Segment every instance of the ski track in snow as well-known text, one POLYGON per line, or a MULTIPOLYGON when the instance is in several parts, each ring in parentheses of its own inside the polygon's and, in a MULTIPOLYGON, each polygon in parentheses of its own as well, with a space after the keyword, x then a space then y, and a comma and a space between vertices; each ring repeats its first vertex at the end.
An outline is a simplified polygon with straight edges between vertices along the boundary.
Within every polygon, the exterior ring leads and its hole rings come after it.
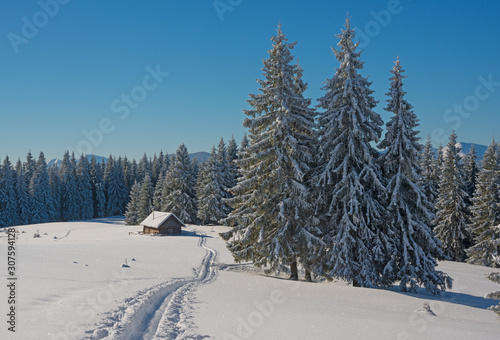
POLYGON ((103 339, 107 340, 168 339, 205 339, 211 337, 196 334, 196 328, 190 320, 191 299, 195 291, 200 285, 209 283, 215 280, 217 276, 217 267, 215 263, 217 255, 216 251, 206 246, 206 235, 200 235, 198 246, 204 248, 206 252, 201 264, 195 271, 195 277, 178 279, 164 282, 138 292, 132 297, 127 299, 116 309, 108 313, 104 319, 91 330, 86 331, 87 335, 82 339, 94 340, 103 339))

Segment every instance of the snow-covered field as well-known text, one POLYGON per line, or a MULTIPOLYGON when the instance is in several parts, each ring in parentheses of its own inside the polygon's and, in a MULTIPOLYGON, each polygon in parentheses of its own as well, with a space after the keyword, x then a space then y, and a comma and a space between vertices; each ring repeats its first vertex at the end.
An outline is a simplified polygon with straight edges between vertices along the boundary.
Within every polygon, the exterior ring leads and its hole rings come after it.
MULTIPOLYGON (((18 227, 17 253, 17 318, 16 333, 7 332, 7 274, 4 259, 0 275, 3 281, 0 300, 3 318, 0 339, 301 339, 500 339, 500 322, 496 314, 485 309, 498 301, 483 299, 486 293, 500 288, 483 277, 492 269, 460 263, 441 262, 439 268, 454 277, 454 289, 437 298, 422 291, 419 295, 390 290, 355 288, 340 282, 325 282, 313 283, 288 281, 283 277, 267 276, 249 265, 235 264, 218 235, 226 227, 188 226, 181 236, 157 237, 136 234, 138 226, 125 226, 121 218, 109 218, 83 222, 41 224, 18 227), (424 310, 424 303, 428 303, 432 312, 424 310), (41 238, 32 237, 39 230, 41 238)), ((0 234, 1 250, 6 260, 6 233, 0 234)))

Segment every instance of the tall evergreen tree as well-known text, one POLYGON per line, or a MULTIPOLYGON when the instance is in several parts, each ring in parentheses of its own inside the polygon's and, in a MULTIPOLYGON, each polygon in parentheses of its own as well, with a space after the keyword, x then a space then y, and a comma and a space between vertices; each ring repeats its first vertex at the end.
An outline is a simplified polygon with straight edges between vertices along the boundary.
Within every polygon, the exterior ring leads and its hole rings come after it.
POLYGON ((110 155, 106 164, 104 175, 104 185, 106 196, 106 216, 110 216, 121 215, 124 213, 124 197, 124 193, 126 193, 126 189, 121 166, 120 159, 116 160, 110 155))
MULTIPOLYGON (((230 164, 230 160, 224 140, 221 138, 217 148, 215 163, 217 170, 218 181, 220 186, 220 193, 223 200, 231 197, 229 191, 235 184, 234 174, 232 172, 232 168, 230 164)), ((223 203, 221 210, 226 211, 226 215, 232 210, 227 204, 223 203)), ((223 218, 218 220, 221 222, 223 218)))
POLYGON ((125 215, 125 223, 128 225, 138 225, 142 221, 139 215, 139 200, 141 188, 141 184, 136 181, 132 187, 130 194, 130 199, 127 205, 125 215))
POLYGON ((36 165, 36 169, 31 179, 29 188, 31 196, 32 223, 43 223, 57 220, 59 215, 55 210, 51 191, 49 175, 47 169, 47 164, 43 152, 40 152, 38 161, 36 165))
POLYGON ((205 224, 209 223, 220 224, 227 216, 231 209, 225 204, 224 199, 229 197, 226 185, 224 183, 227 179, 222 169, 224 165, 219 164, 220 159, 226 157, 221 152, 217 153, 214 145, 212 149, 210 156, 200 167, 197 183, 198 211, 197 216, 201 222, 205 224))
POLYGON ((468 153, 464 155, 463 162, 463 166, 464 182, 465 186, 464 189, 467 194, 465 201, 466 205, 470 208, 472 205, 472 201, 475 190, 476 184, 476 178, 478 174, 479 170, 477 163, 477 153, 474 144, 472 144, 468 153))
POLYGON ((106 199, 104 189, 104 184, 102 166, 101 164, 97 163, 96 158, 93 156, 91 160, 89 172, 92 186, 93 210, 93 217, 96 218, 104 217, 106 214, 106 199))
POLYGON ((62 204, 62 190, 61 177, 60 177, 58 165, 55 163, 50 166, 48 171, 49 175, 49 179, 55 216, 55 221, 59 221, 62 220, 61 214, 62 204))
POLYGON ((431 139, 428 137, 423 150, 420 162, 421 172, 420 185, 424 193, 428 200, 432 205, 430 208, 432 212, 435 212, 434 206, 436 202, 437 198, 438 182, 438 178, 436 172, 435 163, 436 161, 433 153, 431 139))
POLYGON ((79 219, 79 208, 78 203, 79 197, 77 185, 76 171, 75 167, 74 156, 70 158, 69 152, 66 151, 63 158, 61 166, 59 170, 61 181, 61 217, 63 221, 74 221, 79 219))
POLYGON ((152 163, 151 174, 151 178, 153 186, 155 186, 158 180, 161 173, 161 170, 163 166, 163 152, 160 152, 158 158, 155 152, 152 163))
POLYGON ((223 236, 236 261, 252 261, 257 266, 265 266, 271 271, 290 270, 291 278, 298 279, 297 263, 302 263, 307 268, 306 248, 314 239, 309 230, 310 205, 308 201, 308 190, 306 185, 310 169, 311 156, 310 152, 313 130, 314 110, 309 107, 312 100, 302 97, 308 85, 302 81, 302 70, 298 64, 292 64, 294 58, 291 52, 296 43, 288 43, 280 24, 276 36, 272 37, 273 47, 264 63, 263 72, 265 80, 258 80, 261 94, 251 94, 249 102, 253 109, 244 111, 247 117, 243 124, 248 130, 250 135, 249 146, 242 146, 242 158, 238 160, 242 175, 237 185, 230 191, 236 196, 228 202, 235 209, 228 218, 237 226, 223 236))
POLYGON ((438 293, 440 288, 446 288, 447 276, 440 272, 435 270, 437 263, 434 256, 442 257, 440 243, 434 236, 429 225, 434 216, 430 210, 431 204, 419 185, 421 181, 420 174, 419 156, 423 148, 419 141, 417 128, 419 120, 404 97, 406 93, 403 89, 403 70, 398 57, 392 70, 391 85, 385 110, 394 114, 387 124, 387 132, 384 140, 379 144, 379 148, 385 149, 381 162, 387 183, 386 189, 390 218, 387 222, 390 226, 392 250, 392 254, 384 272, 389 281, 399 281, 399 286, 402 291, 414 292, 419 285, 423 285, 428 290, 434 294, 438 293))
POLYGON ((151 177, 151 163, 149 159, 146 154, 145 152, 144 154, 140 161, 138 165, 138 181, 142 183, 143 179, 148 173, 151 177))
POLYGON ((198 175, 199 167, 200 166, 197 158, 193 158, 191 161, 191 163, 192 175, 194 176, 195 182, 198 175))
POLYGON ((238 158, 238 152, 239 154, 238 146, 234 138, 234 136, 232 136, 232 137, 228 144, 227 149, 227 155, 228 169, 231 175, 228 187, 231 188, 235 186, 237 182, 237 180, 239 176, 239 168, 236 162, 238 158))
POLYGON ((30 223, 30 203, 28 186, 25 179, 23 169, 22 162, 18 159, 15 170, 16 174, 16 188, 15 186, 16 194, 17 213, 18 215, 20 225, 24 225, 30 223))
POLYGON ((6 156, 0 169, 0 227, 5 227, 19 224, 19 217, 17 207, 15 184, 15 176, 13 168, 8 156, 6 156))
POLYGON ((119 188, 120 190, 119 201, 119 205, 121 213, 122 214, 124 213, 127 203, 129 199, 129 194, 130 188, 128 188, 125 184, 125 179, 123 174, 124 172, 124 166, 128 166, 128 161, 125 165, 120 155, 115 163, 116 169, 117 178, 120 184, 119 188))
POLYGON ((474 237, 475 245, 467 250, 469 257, 468 262, 471 263, 495 267, 500 265, 493 257, 500 256, 500 237, 499 228, 495 228, 500 224, 500 169, 498 155, 498 147, 493 139, 484 155, 482 168, 479 172, 477 179, 477 186, 474 194, 472 210, 472 218, 471 229, 474 237))
MULTIPOLYGON (((434 172, 437 179, 438 185, 439 188, 441 173, 444 163, 444 149, 441 143, 438 147, 434 164, 434 172)), ((437 197, 436 200, 437 202, 437 197)))
POLYGON ((141 221, 145 219, 153 210, 153 187, 150 175, 147 173, 144 178, 142 183, 139 195, 138 206, 138 216, 141 221))
POLYGON ((132 185, 137 181, 139 182, 139 177, 140 179, 137 161, 134 158, 130 163, 130 165, 128 169, 130 174, 128 176, 128 182, 131 186, 132 185))
POLYGON ((333 50, 340 65, 332 79, 327 80, 323 88, 326 92, 317 105, 325 111, 320 113, 318 121, 318 138, 320 145, 317 160, 317 172, 314 182, 315 209, 323 229, 324 240, 327 245, 326 252, 320 259, 316 271, 324 276, 341 278, 358 286, 369 286, 384 285, 391 282, 384 282, 381 275, 391 251, 387 227, 384 220, 386 213, 382 196, 385 190, 380 169, 376 161, 378 153, 370 143, 378 141, 381 135, 382 118, 373 110, 376 105, 368 79, 360 75, 358 70, 362 69, 364 63, 359 59, 361 52, 356 51, 360 42, 353 44, 355 34, 348 17, 343 32, 337 35, 339 50, 333 50))
POLYGON ((132 168, 132 165, 128 160, 126 156, 121 160, 121 166, 123 174, 124 183, 127 190, 128 191, 130 191, 133 184, 134 184, 135 180, 134 172, 132 168))
POLYGON ((215 172, 215 167, 216 149, 213 145, 209 158, 203 162, 200 166, 196 184, 197 188, 196 192, 198 200, 198 207, 197 216, 202 224, 217 223, 218 218, 214 217, 217 213, 221 200, 217 201, 218 196, 215 195, 216 189, 212 187, 216 180, 211 178, 215 172))
POLYGON ((155 188, 153 196, 153 209, 159 211, 161 211, 163 207, 162 192, 163 194, 164 184, 164 176, 162 172, 160 172, 155 188))
POLYGON ((165 153, 163 157, 163 159, 161 171, 163 175, 164 176, 165 176, 170 166, 170 164, 171 156, 166 153, 165 153))
POLYGON ((88 160, 86 156, 82 154, 77 165, 77 185, 79 196, 79 208, 80 220, 85 220, 93 218, 94 214, 94 207, 92 185, 90 175, 90 166, 88 160))
POLYGON ((195 190, 196 186, 196 180, 193 172, 193 168, 189 158, 188 150, 184 144, 181 144, 178 149, 171 165, 165 177, 162 198, 163 206, 162 211, 175 213, 174 214, 186 223, 197 223, 197 206, 195 190))
POLYGON ((444 252, 446 256, 456 261, 464 261, 466 256, 465 250, 470 239, 468 228, 469 217, 465 201, 466 193, 463 188, 465 187, 461 170, 459 150, 457 146, 457 137, 454 130, 449 138, 449 142, 444 153, 439 185, 439 196, 436 204, 437 214, 435 221, 435 233, 438 239, 441 240, 444 252))
POLYGON ((26 182, 28 186, 34 173, 36 169, 36 162, 32 155, 31 151, 29 151, 26 157, 26 161, 24 164, 24 169, 26 182))

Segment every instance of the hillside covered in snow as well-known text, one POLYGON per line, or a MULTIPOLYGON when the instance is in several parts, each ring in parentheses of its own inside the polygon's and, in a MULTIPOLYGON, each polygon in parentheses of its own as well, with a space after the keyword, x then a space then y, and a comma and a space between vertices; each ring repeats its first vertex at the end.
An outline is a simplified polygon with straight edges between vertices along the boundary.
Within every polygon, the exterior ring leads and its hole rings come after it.
MULTIPOLYGON (((447 272, 454 280, 453 289, 438 296, 429 295, 423 289, 417 294, 399 292, 397 288, 384 290, 352 287, 340 281, 311 283, 290 281, 286 277, 268 276, 249 264, 236 264, 218 234, 228 228, 188 225, 181 236, 165 237, 139 235, 140 226, 125 226, 121 217, 114 217, 78 222, 50 223, 17 227, 18 269, 18 325, 14 335, 2 326, 0 339, 312 339, 441 339, 445 338, 468 339, 499 339, 500 323, 496 314, 486 309, 499 301, 483 299, 485 294, 499 288, 484 276, 493 269, 464 263, 440 262, 438 268, 447 272), (40 237, 32 237, 38 232, 40 237)), ((3 243, 7 236, 2 230, 0 236, 3 243)), ((7 307, 2 299, 2 311, 7 307)))

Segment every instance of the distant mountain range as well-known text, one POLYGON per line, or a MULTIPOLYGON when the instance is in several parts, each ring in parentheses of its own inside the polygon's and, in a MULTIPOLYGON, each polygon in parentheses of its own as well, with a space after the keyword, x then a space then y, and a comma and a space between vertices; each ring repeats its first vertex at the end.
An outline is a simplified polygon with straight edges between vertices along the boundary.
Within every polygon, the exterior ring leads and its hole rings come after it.
POLYGON ((201 163, 209 158, 210 154, 206 152, 197 152, 195 153, 189 154, 189 156, 191 160, 196 159, 197 162, 200 163, 201 163))
POLYGON ((488 146, 477 144, 471 143, 459 142, 462 148, 462 153, 464 154, 468 153, 472 145, 474 145, 477 155, 478 160, 482 160, 485 153, 488 147, 488 146))
MULTIPOLYGON (((455 145, 461 149, 461 150, 460 154, 463 158, 470 150, 473 144, 476 151, 477 156, 477 160, 478 162, 482 162, 483 157, 488 147, 484 145, 463 142, 459 142, 455 145)), ((434 153, 437 153, 437 149, 433 148, 434 153)), ((446 151, 447 146, 443 146, 445 151, 446 151)))
MULTIPOLYGON (((204 161, 209 158, 210 154, 206 152, 197 152, 195 153, 189 154, 189 156, 191 160, 196 159, 197 162, 200 163, 204 161)), ((92 157, 96 158, 97 163, 104 163, 104 165, 107 161, 107 157, 89 154, 87 157, 88 160, 91 161, 92 157)), ((57 164, 58 167, 60 167, 62 163, 61 159, 55 158, 57 159, 53 159, 48 162, 48 166, 50 167, 54 164, 57 164)), ((173 155, 168 155, 171 156, 173 155)))

